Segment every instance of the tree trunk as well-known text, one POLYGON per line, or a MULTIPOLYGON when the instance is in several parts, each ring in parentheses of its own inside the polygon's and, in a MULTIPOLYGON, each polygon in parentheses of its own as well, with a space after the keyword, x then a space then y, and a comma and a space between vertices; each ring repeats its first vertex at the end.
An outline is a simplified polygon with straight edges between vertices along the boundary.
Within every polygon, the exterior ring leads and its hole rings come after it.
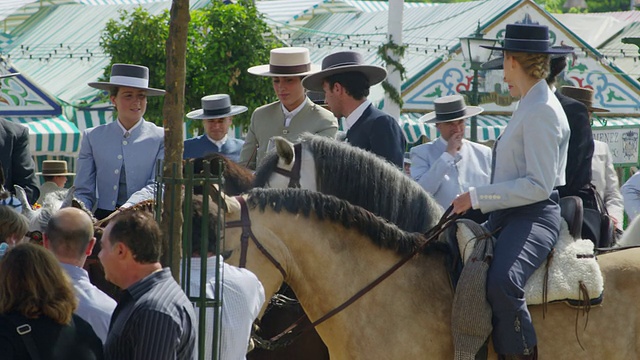
MULTIPOLYGON (((169 35, 166 45, 167 62, 166 67, 166 91, 163 110, 165 137, 165 152, 163 174, 164 178, 182 179, 183 133, 183 126, 186 68, 186 46, 189 22, 190 23, 189 0, 173 0, 170 12, 170 20, 169 35)), ((161 225, 164 236, 163 266, 170 266, 175 279, 179 281, 181 253, 181 238, 183 219, 181 208, 182 187, 179 182, 165 184, 162 221, 161 225)))

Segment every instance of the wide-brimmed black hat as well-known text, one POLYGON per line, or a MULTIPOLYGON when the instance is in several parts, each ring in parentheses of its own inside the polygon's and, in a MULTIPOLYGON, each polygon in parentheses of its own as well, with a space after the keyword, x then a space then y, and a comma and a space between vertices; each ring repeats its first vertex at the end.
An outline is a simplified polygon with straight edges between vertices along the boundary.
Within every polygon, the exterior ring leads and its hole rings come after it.
POLYGON ((8 73, 6 74, 0 74, 0 79, 5 78, 12 77, 20 75, 20 73, 8 73))
POLYGON ((452 95, 434 99, 434 105, 435 111, 422 116, 419 120, 429 123, 440 123, 460 120, 477 115, 484 111, 483 108, 475 106, 466 106, 463 96, 459 95, 452 95))
POLYGON ((160 96, 165 94, 165 90, 157 89, 149 87, 149 69, 144 66, 128 64, 114 64, 111 69, 110 82, 92 82, 88 83, 89 86, 97 89, 110 91, 113 87, 130 87, 145 90, 146 96, 160 96))
MULTIPOLYGON (((505 59, 501 56, 481 64, 481 69, 486 70, 503 70, 503 61, 505 59)), ((557 46, 553 46, 552 49, 562 49, 567 51, 566 53, 552 54, 550 59, 556 59, 564 57, 574 52, 574 48, 570 46, 564 45, 559 45, 557 46)))
POLYGON ((350 72, 361 72, 368 78, 370 85, 374 85, 383 81, 388 76, 385 68, 378 66, 365 64, 361 54, 353 51, 343 51, 334 53, 327 56, 322 60, 322 70, 316 73, 307 76, 303 79, 302 84, 306 89, 314 91, 322 91, 323 80, 327 77, 336 74, 350 72))
POLYGON ((226 94, 207 95, 201 99, 202 108, 188 113, 185 117, 192 119, 213 119, 224 118, 242 113, 247 111, 247 106, 231 105, 230 96, 226 94))
POLYGON ((549 34, 548 27, 544 25, 528 24, 507 24, 503 46, 489 46, 481 45, 481 47, 494 50, 517 52, 549 54, 565 54, 571 52, 561 48, 554 48, 550 46, 549 34))
POLYGON ((594 112, 609 112, 609 110, 592 106, 593 104, 593 100, 594 90, 588 88, 584 88, 571 86, 562 86, 561 90, 560 90, 562 94, 569 97, 579 101, 585 105, 589 111, 594 112))

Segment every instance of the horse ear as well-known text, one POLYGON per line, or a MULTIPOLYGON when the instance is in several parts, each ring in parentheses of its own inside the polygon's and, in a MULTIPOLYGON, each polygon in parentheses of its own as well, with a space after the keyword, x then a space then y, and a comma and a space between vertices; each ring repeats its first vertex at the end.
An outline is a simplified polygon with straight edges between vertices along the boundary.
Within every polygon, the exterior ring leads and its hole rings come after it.
POLYGON ((280 159, 284 160, 285 164, 289 165, 293 162, 294 158, 294 147, 292 143, 282 137, 277 136, 273 138, 276 147, 276 151, 280 159))
POLYGON ((224 192, 220 191, 219 184, 211 184, 211 190, 212 190, 209 194, 211 200, 215 203, 217 203, 217 199, 219 196, 223 197, 223 205, 225 213, 232 213, 240 211, 240 203, 233 197, 227 196, 224 192))
POLYGON ((75 193, 75 184, 68 189, 64 200, 62 203, 61 208, 72 207, 73 205, 73 201, 75 193))

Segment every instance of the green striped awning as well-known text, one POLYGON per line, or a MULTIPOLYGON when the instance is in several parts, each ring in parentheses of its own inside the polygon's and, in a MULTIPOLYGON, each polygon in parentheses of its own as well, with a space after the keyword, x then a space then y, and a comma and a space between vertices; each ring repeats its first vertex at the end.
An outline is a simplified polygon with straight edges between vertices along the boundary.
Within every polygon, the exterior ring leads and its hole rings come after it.
POLYGON ((109 123, 113 121, 113 110, 97 109, 91 110, 77 110, 75 113, 76 123, 78 128, 81 132, 86 129, 109 123))
POLYGON ((6 120, 26 126, 29 130, 29 144, 32 155, 67 155, 76 154, 79 150, 80 140, 81 134, 77 127, 63 116, 59 115, 50 117, 7 117, 6 120))
MULTIPOLYGON (((418 113, 403 113, 400 117, 400 124, 403 130, 406 139, 408 143, 412 144, 418 141, 423 135, 432 140, 439 136, 438 132, 434 124, 428 124, 417 120, 425 114, 418 113)), ((509 118, 508 116, 488 115, 480 115, 477 117, 478 131, 478 141, 483 142, 490 140, 495 140, 505 128, 509 118)), ((470 138, 470 131, 469 120, 467 120, 467 124, 465 137, 470 138)))

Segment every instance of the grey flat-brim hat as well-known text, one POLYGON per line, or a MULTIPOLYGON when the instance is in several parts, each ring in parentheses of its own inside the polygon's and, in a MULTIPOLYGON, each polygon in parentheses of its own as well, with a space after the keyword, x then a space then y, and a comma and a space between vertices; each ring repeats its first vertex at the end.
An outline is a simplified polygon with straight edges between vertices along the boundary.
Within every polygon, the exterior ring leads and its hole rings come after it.
POLYGON ((130 87, 145 90, 146 96, 160 96, 165 94, 165 90, 157 89, 149 87, 149 69, 145 66, 126 64, 114 64, 111 69, 110 82, 92 82, 88 83, 89 86, 97 89, 110 91, 113 87, 130 87))
POLYGON ((435 111, 434 111, 423 116, 418 120, 430 123, 440 123, 460 120, 477 115, 484 111, 483 108, 475 106, 466 106, 463 96, 459 95, 452 95, 434 99, 434 105, 435 111))
POLYGON ((17 76, 21 74, 19 73, 8 73, 6 74, 2 74, 0 75, 0 79, 5 78, 7 78, 17 76))
POLYGON ((250 74, 268 77, 281 77, 304 76, 314 73, 320 70, 319 66, 311 63, 309 50, 307 48, 295 47, 284 47, 270 50, 270 64, 254 66, 247 70, 250 74))
POLYGON ((248 110, 246 106, 231 105, 230 96, 226 94, 215 94, 206 96, 201 99, 202 108, 188 113, 185 117, 192 119, 199 119, 203 120, 224 118, 236 115, 247 111, 248 110))
POLYGON ((344 51, 331 54, 325 57, 322 62, 322 70, 314 74, 306 76, 302 81, 302 85, 307 89, 313 91, 323 91, 323 82, 326 77, 336 74, 350 72, 361 72, 367 77, 371 86, 381 82, 387 77, 387 71, 382 67, 374 65, 370 65, 364 64, 364 59, 360 53, 352 51, 344 51))

